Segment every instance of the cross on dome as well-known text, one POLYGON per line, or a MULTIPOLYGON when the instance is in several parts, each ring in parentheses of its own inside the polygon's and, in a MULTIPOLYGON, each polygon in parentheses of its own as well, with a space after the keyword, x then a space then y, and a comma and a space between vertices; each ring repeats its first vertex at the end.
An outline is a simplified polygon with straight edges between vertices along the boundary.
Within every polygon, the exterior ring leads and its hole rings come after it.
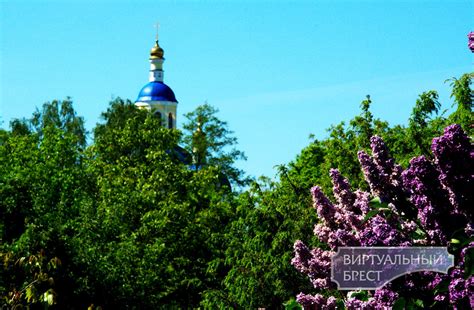
POLYGON ((158 21, 155 25, 156 31, 156 41, 158 41, 159 37, 159 30, 160 24, 158 21))

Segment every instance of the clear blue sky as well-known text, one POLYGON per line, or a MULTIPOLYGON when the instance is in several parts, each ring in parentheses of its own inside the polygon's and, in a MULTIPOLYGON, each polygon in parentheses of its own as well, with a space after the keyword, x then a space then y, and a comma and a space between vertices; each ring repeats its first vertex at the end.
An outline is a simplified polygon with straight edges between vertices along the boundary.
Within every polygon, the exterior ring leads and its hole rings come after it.
POLYGON ((154 22, 160 21, 160 43, 165 51, 165 81, 174 91, 178 100, 178 123, 183 120, 182 115, 206 101, 220 110, 219 117, 227 122, 239 140, 239 147, 248 157, 248 161, 238 165, 252 175, 275 176, 274 165, 290 162, 308 142, 308 135, 313 132, 317 138, 324 138, 330 125, 350 118, 359 113, 359 103, 369 93, 373 100, 373 114, 394 124, 406 122, 418 94, 431 89, 438 90, 444 108, 450 108, 449 87, 444 80, 473 70, 473 57, 467 47, 467 33, 474 28, 473 1, 229 1, 223 3, 215 1, 0 1, 0 116, 5 128, 13 118, 29 117, 44 102, 71 96, 78 114, 85 117, 88 130, 92 130, 113 95, 135 100, 139 90, 147 82, 149 51, 154 42, 154 22))

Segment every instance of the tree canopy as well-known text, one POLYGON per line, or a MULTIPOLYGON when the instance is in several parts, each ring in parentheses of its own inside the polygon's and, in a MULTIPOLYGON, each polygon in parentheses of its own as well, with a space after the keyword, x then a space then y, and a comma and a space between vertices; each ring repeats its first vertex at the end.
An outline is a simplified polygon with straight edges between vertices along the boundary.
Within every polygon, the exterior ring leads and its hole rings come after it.
POLYGON ((183 141, 185 147, 192 156, 194 169, 198 170, 203 168, 212 166, 216 167, 234 184, 240 186, 246 185, 251 180, 245 175, 244 171, 235 167, 236 160, 247 160, 243 152, 235 148, 237 142, 237 138, 233 136, 233 132, 228 129, 227 122, 221 120, 217 117, 218 109, 206 103, 197 107, 194 111, 185 114, 186 121, 183 125, 184 132, 183 141))
POLYGON ((11 121, 9 129, 0 130, 0 278, 0 304, 12 308, 23 305, 78 309, 115 308, 289 308, 300 307, 292 301, 299 292, 313 292, 312 284, 291 265, 294 240, 300 240, 308 246, 329 250, 330 244, 313 235, 312 224, 321 219, 312 208, 311 187, 318 184, 321 192, 333 202, 338 198, 333 189, 334 176, 328 173, 333 167, 350 180, 352 188, 368 191, 372 188, 359 164, 360 151, 371 152, 371 136, 380 136, 394 159, 405 171, 411 167, 410 159, 421 155, 433 161, 432 138, 442 135, 444 127, 456 123, 472 137, 472 73, 451 80, 453 105, 450 114, 443 110, 436 91, 426 91, 419 96, 405 125, 391 125, 371 114, 372 99, 369 95, 360 103, 360 114, 347 121, 330 127, 326 137, 313 137, 292 162, 278 166, 278 177, 275 181, 264 177, 252 180, 235 162, 246 158, 237 148, 237 140, 227 123, 219 119, 217 109, 205 103, 188 114, 182 131, 161 127, 160 120, 145 110, 138 109, 131 101, 118 98, 111 101, 88 141, 83 118, 77 115, 70 98, 47 102, 29 118, 11 121), (182 146, 193 160, 189 161, 176 153, 182 146), (227 179, 233 187, 226 186, 227 179))

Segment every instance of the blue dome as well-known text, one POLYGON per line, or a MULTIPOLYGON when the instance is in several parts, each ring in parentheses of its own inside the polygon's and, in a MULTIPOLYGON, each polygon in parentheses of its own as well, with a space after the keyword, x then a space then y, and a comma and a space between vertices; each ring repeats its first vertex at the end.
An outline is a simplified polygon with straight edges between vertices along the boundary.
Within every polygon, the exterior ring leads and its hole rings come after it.
POLYGON ((164 101, 177 102, 174 93, 171 88, 162 82, 153 81, 145 85, 141 90, 136 101, 136 102, 159 101, 164 101))

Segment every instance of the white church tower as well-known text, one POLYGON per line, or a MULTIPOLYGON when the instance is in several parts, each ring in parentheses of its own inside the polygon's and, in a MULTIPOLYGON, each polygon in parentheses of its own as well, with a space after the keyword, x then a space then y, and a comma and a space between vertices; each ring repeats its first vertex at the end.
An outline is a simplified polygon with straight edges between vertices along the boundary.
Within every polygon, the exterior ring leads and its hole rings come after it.
POLYGON ((161 119, 162 125, 172 129, 176 128, 177 102, 175 95, 171 88, 163 83, 163 74, 164 50, 159 46, 157 33, 157 38, 155 44, 151 50, 149 59, 150 63, 149 82, 141 90, 135 103, 137 107, 146 109, 148 110, 161 119))

